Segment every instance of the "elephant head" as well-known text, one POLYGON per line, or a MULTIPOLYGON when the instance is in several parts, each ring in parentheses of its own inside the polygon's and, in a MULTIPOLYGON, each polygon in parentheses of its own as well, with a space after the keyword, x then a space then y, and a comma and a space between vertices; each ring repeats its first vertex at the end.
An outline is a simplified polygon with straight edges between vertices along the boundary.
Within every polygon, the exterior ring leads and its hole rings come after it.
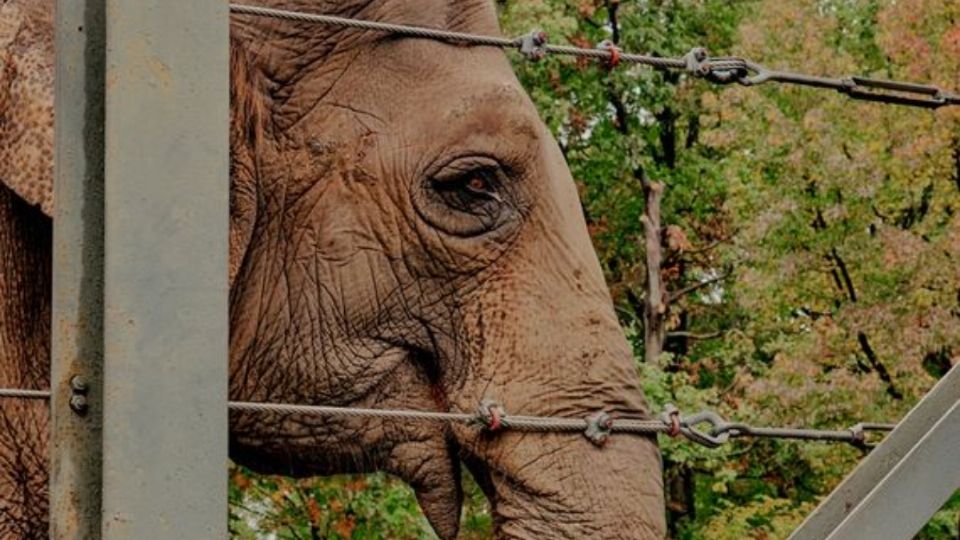
MULTIPOLYGON (((448 411, 473 411, 483 399, 494 399, 512 414, 584 417, 600 409, 629 418, 647 412, 630 350, 620 330, 582 214, 575 186, 558 148, 517 81, 503 51, 245 16, 234 18, 234 177, 231 396, 238 399, 448 411)), ((442 538, 455 537, 460 512, 459 461, 465 461, 492 500, 498 532, 504 537, 569 538, 658 538, 664 533, 659 454, 652 439, 616 436, 602 449, 576 434, 484 433, 474 428, 406 422, 234 414, 231 446, 236 457, 267 470, 297 475, 380 468, 395 473, 413 486, 424 511, 442 538)), ((282 7, 487 34, 498 32, 494 6, 487 0, 368 0, 344 2, 276 2, 282 7)))
MULTIPOLYGON (((648 414, 630 349, 620 329, 585 224, 574 183, 557 146, 516 79, 503 51, 252 16, 233 16, 231 30, 230 398, 237 400, 471 412, 485 399, 495 400, 510 414, 582 418, 601 410, 629 419, 648 414)), ((408 481, 440 538, 455 538, 460 514, 460 463, 466 463, 491 501, 498 535, 505 538, 663 538, 665 529, 660 459, 654 439, 618 434, 601 449, 579 434, 487 432, 471 426, 375 419, 351 419, 234 411, 230 416, 231 457, 257 470, 296 476, 386 470, 408 481)), ((261 5, 487 34, 498 33, 494 4, 487 0, 260 0, 261 5)), ((5 183, 24 199, 50 212, 50 192, 33 177, 9 176, 5 183)), ((50 156, 33 150, 22 154, 42 162, 50 156)))

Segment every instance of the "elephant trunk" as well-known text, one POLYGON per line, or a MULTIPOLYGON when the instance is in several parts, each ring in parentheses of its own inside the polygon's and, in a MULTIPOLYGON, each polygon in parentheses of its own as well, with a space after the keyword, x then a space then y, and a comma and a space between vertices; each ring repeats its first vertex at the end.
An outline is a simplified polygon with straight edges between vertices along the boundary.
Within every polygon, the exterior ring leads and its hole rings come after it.
POLYGON ((648 439, 633 437, 615 437, 601 450, 582 437, 538 434, 510 434, 501 441, 502 448, 494 462, 482 467, 483 484, 492 502, 498 538, 535 539, 545 538, 566 539, 663 539, 665 529, 661 490, 659 461, 656 446, 648 439))
MULTIPOLYGON (((457 437, 468 464, 492 502, 498 538, 574 538, 661 539, 666 536, 661 461, 655 438, 615 433, 599 446, 580 433, 521 432, 509 429, 491 434, 458 428, 457 437)), ((620 419, 649 419, 649 410, 639 386, 634 358, 616 319, 604 287, 550 291, 527 304, 532 308, 507 311, 495 329, 486 324, 485 334, 500 334, 484 341, 484 358, 461 394, 461 409, 484 398, 498 402, 508 415, 529 415, 584 419, 601 411, 620 419)))
MULTIPOLYGON (((455 410, 474 410, 483 399, 498 402, 507 414, 585 419, 601 411, 622 419, 650 418, 633 355, 616 317, 600 264, 593 249, 574 184, 558 147, 547 145, 538 165, 543 195, 508 252, 491 267, 478 288, 460 298, 457 314, 461 317, 449 340, 440 335, 435 341, 447 366, 467 366, 465 376, 452 378, 446 388, 448 400, 455 410)), ((491 500, 497 533, 501 538, 606 538, 655 540, 664 538, 666 530, 661 459, 654 438, 615 433, 600 447, 581 434, 508 431, 485 433, 459 425, 453 432, 462 456, 491 500)))

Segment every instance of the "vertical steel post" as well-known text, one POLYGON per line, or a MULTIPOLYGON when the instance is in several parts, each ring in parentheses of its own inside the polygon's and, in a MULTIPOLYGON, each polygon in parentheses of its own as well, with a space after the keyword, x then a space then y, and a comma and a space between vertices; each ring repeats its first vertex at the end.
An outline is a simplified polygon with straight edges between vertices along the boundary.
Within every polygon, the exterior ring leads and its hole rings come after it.
POLYGON ((57 179, 55 231, 54 430, 52 534, 54 538, 169 539, 226 537, 227 368, 228 104, 228 9, 224 0, 60 0, 58 4, 57 179), (83 417, 70 408, 71 382, 76 374, 86 374, 88 409, 83 417), (102 444, 102 466, 96 454, 102 444))
POLYGON ((55 182, 52 348, 52 424, 51 432, 50 509, 51 539, 94 540, 100 538, 101 427, 103 272, 103 142, 105 59, 105 0, 58 0, 56 5, 55 182), (72 391, 75 376, 82 378, 87 387, 86 396, 72 391), (70 401, 74 398, 86 401, 86 412, 82 415, 72 409, 70 401))
POLYGON ((209 539, 226 538, 228 234, 229 13, 226 0, 106 0, 107 51, 105 141, 104 376, 103 455, 103 539, 209 539))

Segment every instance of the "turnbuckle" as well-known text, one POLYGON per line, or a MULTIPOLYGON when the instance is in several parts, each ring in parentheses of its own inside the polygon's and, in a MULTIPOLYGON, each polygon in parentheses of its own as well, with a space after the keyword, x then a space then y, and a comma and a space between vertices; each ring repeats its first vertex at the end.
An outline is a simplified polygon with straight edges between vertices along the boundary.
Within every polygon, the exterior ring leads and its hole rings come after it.
POLYGON ((869 101, 892 104, 905 105, 934 109, 947 105, 960 104, 960 95, 949 93, 935 86, 854 76, 842 80, 843 86, 837 90, 852 98, 869 101))

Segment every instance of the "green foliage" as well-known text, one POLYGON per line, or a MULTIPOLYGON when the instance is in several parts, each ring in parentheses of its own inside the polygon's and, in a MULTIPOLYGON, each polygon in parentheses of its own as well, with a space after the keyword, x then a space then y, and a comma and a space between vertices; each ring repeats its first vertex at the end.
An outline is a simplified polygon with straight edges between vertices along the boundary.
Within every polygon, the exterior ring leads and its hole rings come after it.
MULTIPOLYGON (((647 395, 655 408, 671 402, 685 410, 716 409, 728 417, 755 424, 840 428, 862 421, 898 420, 960 355, 960 164, 960 112, 931 112, 854 102, 830 91, 783 87, 716 87, 683 75, 624 65, 612 71, 593 63, 557 57, 539 63, 515 62, 518 75, 559 142, 579 187, 590 230, 627 335, 633 344, 647 395), (667 185, 663 204, 667 257, 661 274, 674 292, 714 279, 670 305, 670 336, 660 363, 643 364, 642 321, 638 302, 643 290, 641 173, 667 185)), ((858 74, 925 81, 960 90, 960 4, 952 0, 622 0, 501 0, 501 21, 508 36, 543 28, 552 40, 587 46, 614 37, 624 49, 676 56, 703 44, 715 55, 741 55, 772 67, 828 75, 858 74)), ((671 536, 681 539, 783 539, 864 455, 844 445, 774 441, 741 442, 714 450, 662 439, 671 536)), ((231 524, 236 538, 255 538, 254 529, 282 538, 422 538, 431 536, 408 488, 382 475, 298 481, 257 477, 237 469, 231 489, 231 524)), ((489 538, 490 513, 477 488, 469 482, 463 538, 489 538)), ((917 538, 928 540, 956 539, 960 498, 957 494, 917 538)))
POLYGON ((241 467, 232 469, 230 489, 230 528, 233 539, 261 539, 268 530, 277 540, 291 540, 320 538, 334 540, 421 539, 430 537, 429 526, 419 512, 412 491, 402 483, 385 475, 342 476, 323 479, 319 478, 298 481, 286 478, 254 475, 241 467))
MULTIPOLYGON (((282 477, 257 475, 242 467, 233 465, 230 470, 229 523, 231 538, 242 540, 269 538, 279 540, 418 540, 436 538, 429 525, 419 510, 412 490, 402 482, 386 474, 356 475, 343 475, 326 478, 321 477, 299 480, 282 477)), ((468 472, 464 471, 465 498, 460 538, 464 540, 478 540, 491 537, 492 521, 486 500, 468 472)))

